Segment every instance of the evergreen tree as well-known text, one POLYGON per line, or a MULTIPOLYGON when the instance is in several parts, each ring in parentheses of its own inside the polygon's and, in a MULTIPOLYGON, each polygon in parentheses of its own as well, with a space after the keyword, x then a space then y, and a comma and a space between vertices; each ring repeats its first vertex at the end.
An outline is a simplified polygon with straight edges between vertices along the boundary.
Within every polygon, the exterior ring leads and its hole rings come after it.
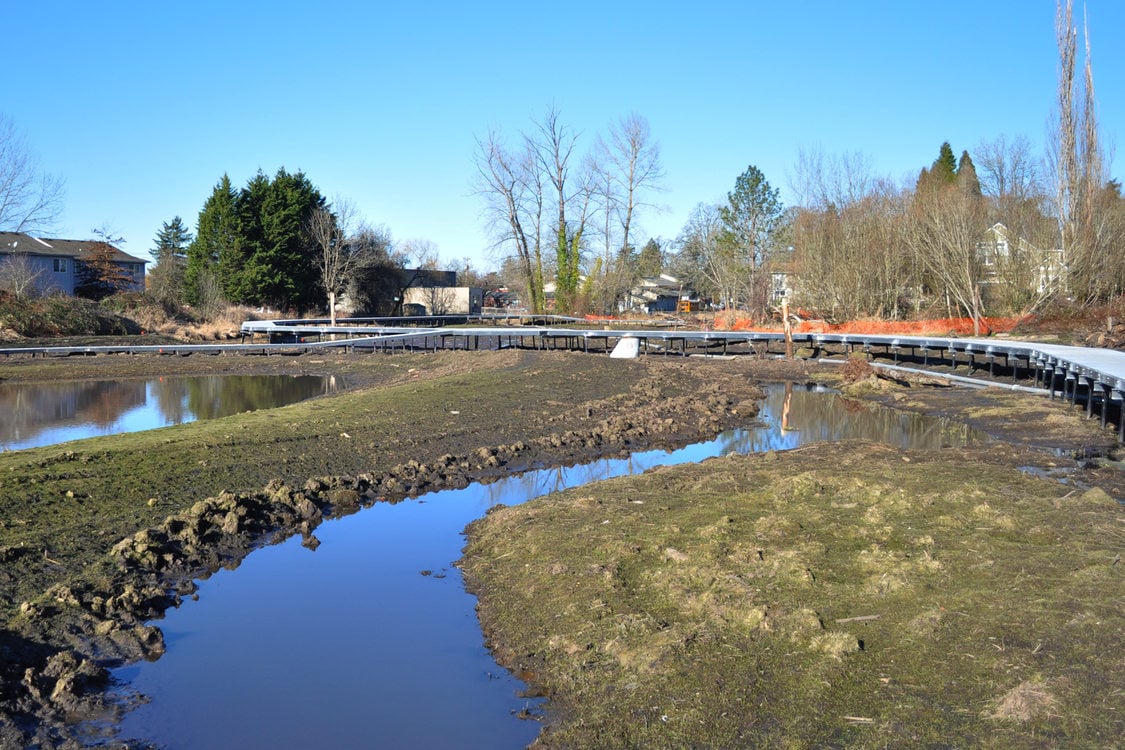
POLYGON ((306 233, 307 221, 313 209, 325 209, 327 202, 307 177, 300 172, 290 174, 282 167, 271 182, 259 174, 239 201, 239 214, 246 252, 240 295, 245 302, 275 306, 282 309, 305 308, 319 303, 319 274, 315 247, 306 233))
POLYGON ((941 144, 939 155, 932 166, 930 173, 937 178, 946 183, 954 183, 957 169, 957 162, 950 144, 947 140, 941 144))
POLYGON ((175 216, 171 222, 164 222, 161 229, 154 239, 155 244, 151 254, 158 265, 170 260, 185 261, 187 256, 187 248, 192 242, 192 236, 183 223, 181 217, 175 216))
POLYGON ((981 187, 974 164, 967 151, 963 151, 957 167, 957 181, 960 186, 971 194, 978 197, 982 195, 981 187))
POLYGON ((654 239, 649 239, 642 249, 639 256, 637 266, 637 272, 640 277, 651 277, 659 275, 663 269, 663 253, 660 244, 654 239))
POLYGON ((233 264, 231 257, 238 232, 235 211, 235 194, 228 176, 224 174, 201 210, 198 218, 195 238, 187 248, 184 287, 184 298, 189 304, 198 305, 204 302, 205 291, 214 287, 220 272, 220 259, 226 259, 228 272, 233 264))

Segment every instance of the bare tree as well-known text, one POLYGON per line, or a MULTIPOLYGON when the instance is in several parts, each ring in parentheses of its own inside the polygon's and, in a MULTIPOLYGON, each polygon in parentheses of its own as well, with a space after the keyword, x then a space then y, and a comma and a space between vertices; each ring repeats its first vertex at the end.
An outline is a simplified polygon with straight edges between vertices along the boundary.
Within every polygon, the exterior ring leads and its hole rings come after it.
POLYGON ((869 158, 859 153, 826 156, 821 150, 800 150, 790 188, 800 201, 792 227, 795 260, 801 272, 794 296, 802 304, 839 320, 863 317, 898 318, 904 311, 904 305, 918 284, 904 237, 905 195, 891 180, 874 175, 869 158))
POLYGON ((1074 23, 1072 0, 1066 0, 1057 4, 1056 32, 1059 55, 1059 76, 1056 120, 1054 124, 1049 155, 1055 172, 1055 205, 1067 289, 1076 299, 1087 304, 1102 300, 1121 291, 1119 270, 1124 259, 1113 223, 1105 214, 1106 167, 1104 154, 1099 143, 1095 110, 1095 98, 1088 28, 1084 28, 1085 50, 1082 83, 1079 91, 1076 71, 1078 31, 1074 23))
POLYGON ((36 268, 27 253, 11 253, 0 260, 0 288, 10 293, 17 302, 24 302, 39 295, 42 276, 42 269, 36 268))
POLYGON ((980 323, 985 311, 980 288, 985 279, 984 258, 979 248, 987 228, 986 203, 970 186, 976 179, 960 173, 952 184, 920 180, 911 211, 908 238, 924 272, 936 281, 937 289, 973 319, 973 335, 980 334, 980 323))
POLYGON ((544 200, 544 178, 532 142, 525 136, 516 150, 507 147, 496 132, 490 132, 484 140, 478 140, 475 158, 478 173, 477 194, 484 200, 486 221, 499 246, 512 246, 526 289, 531 312, 543 312, 545 308, 542 231, 544 200))
POLYGON ((596 158, 592 164, 603 216, 604 253, 603 268, 603 295, 615 300, 632 280, 630 259, 633 252, 632 233, 636 215, 642 208, 655 206, 645 200, 647 194, 660 190, 665 176, 661 163, 659 145, 653 140, 647 120, 633 112, 611 125, 607 139, 598 138, 596 149, 596 158))
POLYGON ((337 197, 331 206, 313 209, 308 216, 306 229, 316 248, 321 281, 326 292, 331 325, 337 325, 337 298, 360 272, 373 261, 376 247, 366 239, 372 235, 354 204, 347 198, 337 197))
POLYGON ((62 209, 63 193, 63 184, 61 180, 41 172, 25 141, 7 116, 0 114, 0 230, 18 232, 38 233, 53 225, 62 209))

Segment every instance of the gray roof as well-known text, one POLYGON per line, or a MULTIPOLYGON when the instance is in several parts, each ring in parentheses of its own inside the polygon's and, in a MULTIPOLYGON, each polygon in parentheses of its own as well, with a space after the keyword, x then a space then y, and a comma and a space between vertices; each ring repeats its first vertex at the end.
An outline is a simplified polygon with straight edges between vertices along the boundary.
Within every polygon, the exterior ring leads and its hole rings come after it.
MULTIPOLYGON (((36 238, 24 233, 0 232, 0 253, 27 253, 32 255, 77 258, 95 245, 102 242, 99 240, 74 240, 47 238, 36 238)), ((147 260, 130 255, 111 245, 114 252, 112 259, 117 262, 130 263, 147 263, 147 260)))

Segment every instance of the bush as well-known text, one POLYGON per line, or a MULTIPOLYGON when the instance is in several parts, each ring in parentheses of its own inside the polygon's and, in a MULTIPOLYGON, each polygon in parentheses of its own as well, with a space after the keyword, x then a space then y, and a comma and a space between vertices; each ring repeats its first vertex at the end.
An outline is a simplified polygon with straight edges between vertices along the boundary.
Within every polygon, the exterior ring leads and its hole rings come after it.
POLYGON ((95 335, 127 335, 139 333, 141 328, 135 321, 102 307, 90 300, 61 295, 54 295, 31 301, 20 301, 8 294, 0 302, 0 325, 26 337, 82 336, 95 335))

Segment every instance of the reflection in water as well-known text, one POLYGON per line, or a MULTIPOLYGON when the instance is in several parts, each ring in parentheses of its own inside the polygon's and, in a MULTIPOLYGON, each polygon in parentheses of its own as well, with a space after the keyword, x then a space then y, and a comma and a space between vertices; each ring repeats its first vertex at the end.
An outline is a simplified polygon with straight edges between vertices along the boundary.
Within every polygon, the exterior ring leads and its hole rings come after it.
POLYGON ((438 748, 523 747, 533 740, 540 726, 517 718, 516 713, 537 703, 518 696, 523 686, 491 659, 474 613, 475 599, 465 591, 453 561, 460 557, 463 527, 499 503, 514 505, 545 494, 663 465, 692 462, 727 453, 790 448, 816 440, 862 438, 910 448, 930 448, 984 441, 986 436, 942 420, 906 415, 849 401, 820 388, 771 386, 759 417, 764 426, 731 431, 709 441, 673 451, 647 451, 572 467, 545 469, 393 504, 383 503, 317 527, 320 546, 311 554, 296 537, 253 553, 234 571, 222 571, 200 585, 200 600, 169 611, 161 624, 169 649, 159 660, 118 669, 115 676, 152 700, 124 716, 119 733, 184 749, 220 747, 433 747, 438 748))
POLYGON ((0 450, 17 450, 101 435, 138 431, 288 404, 338 390, 336 377, 271 375, 257 376, 226 375, 139 380, 91 381, 36 384, 0 384, 0 450))

